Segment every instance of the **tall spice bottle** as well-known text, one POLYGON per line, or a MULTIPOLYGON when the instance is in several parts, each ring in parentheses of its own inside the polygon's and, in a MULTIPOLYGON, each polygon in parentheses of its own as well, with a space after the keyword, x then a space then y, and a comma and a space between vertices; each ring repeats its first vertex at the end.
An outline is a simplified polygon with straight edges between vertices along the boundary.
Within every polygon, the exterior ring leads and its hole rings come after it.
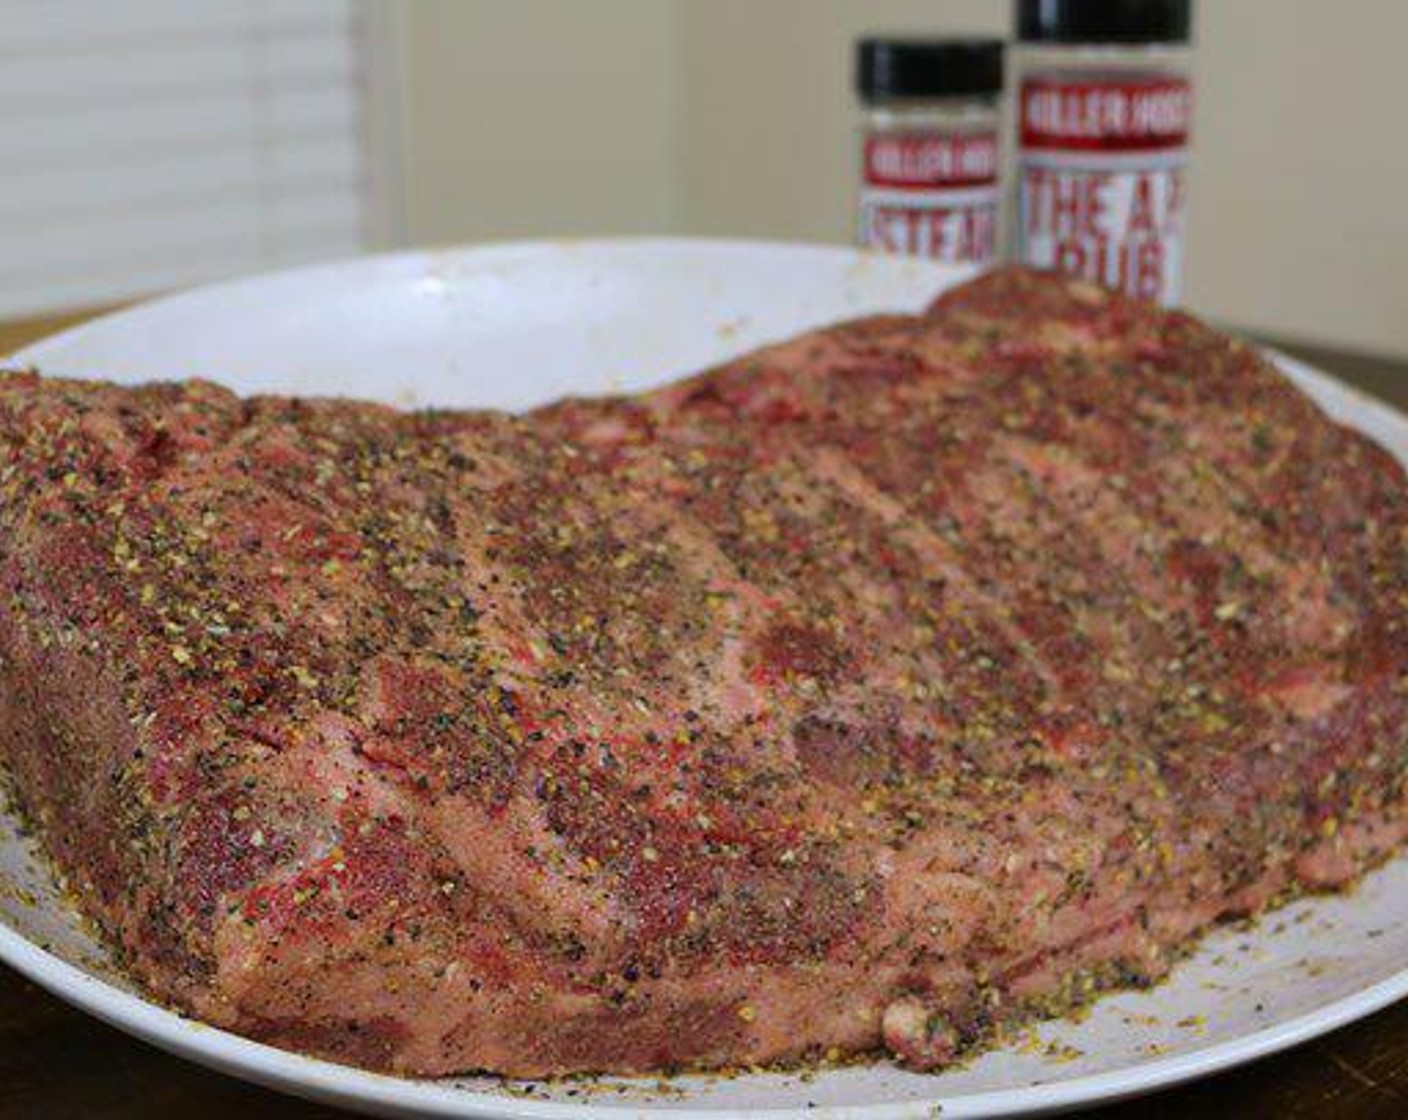
POLYGON ((1189 71, 1191 0, 1016 0, 1018 90, 1016 108, 1016 256, 1025 264, 1081 276, 1147 299, 1171 305, 1179 299, 1183 261, 1187 160, 1191 102, 1189 71))

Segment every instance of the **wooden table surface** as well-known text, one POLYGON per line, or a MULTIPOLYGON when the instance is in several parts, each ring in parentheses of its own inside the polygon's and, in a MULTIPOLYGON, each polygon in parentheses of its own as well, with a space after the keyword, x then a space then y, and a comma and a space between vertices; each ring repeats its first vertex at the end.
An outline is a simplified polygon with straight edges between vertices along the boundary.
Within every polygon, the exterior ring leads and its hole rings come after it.
MULTIPOLYGON (((174 1058, 74 1010, 0 965, 0 1117, 28 1118, 192 1116, 215 1120, 226 1117, 315 1118, 344 1115, 255 1087, 174 1058)), ((1099 1111, 1107 1119, 1178 1117, 1408 1117, 1408 1005, 1408 1001, 1287 1052, 1206 1080, 1099 1111)), ((1408 362, 1393 362, 1322 348, 1280 343, 1280 347, 1408 410, 1408 362)), ((0 325, 0 355, 87 316, 71 314, 0 325)))

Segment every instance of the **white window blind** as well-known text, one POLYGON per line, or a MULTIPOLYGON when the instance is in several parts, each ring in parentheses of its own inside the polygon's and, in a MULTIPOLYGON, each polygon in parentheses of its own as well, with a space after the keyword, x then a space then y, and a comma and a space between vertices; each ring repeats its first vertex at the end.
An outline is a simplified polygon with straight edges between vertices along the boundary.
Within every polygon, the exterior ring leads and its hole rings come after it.
POLYGON ((0 0, 0 316, 100 303, 229 275, 344 254, 367 246, 387 219, 375 186, 386 169, 374 166, 367 19, 359 0, 0 0))

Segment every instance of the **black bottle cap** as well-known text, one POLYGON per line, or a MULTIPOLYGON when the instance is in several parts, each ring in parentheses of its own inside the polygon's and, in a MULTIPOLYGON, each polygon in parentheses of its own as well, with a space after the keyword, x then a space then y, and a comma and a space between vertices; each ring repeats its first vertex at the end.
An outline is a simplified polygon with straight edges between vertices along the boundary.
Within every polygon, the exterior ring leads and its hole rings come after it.
POLYGON ((868 102, 896 99, 972 95, 993 95, 1001 92, 1003 83, 1003 42, 994 38, 903 39, 867 38, 857 44, 856 91, 868 102))
POLYGON ((1158 43, 1186 43, 1190 40, 1192 0, 1016 0, 1016 19, 1018 38, 1024 42, 1121 44, 1158 43))

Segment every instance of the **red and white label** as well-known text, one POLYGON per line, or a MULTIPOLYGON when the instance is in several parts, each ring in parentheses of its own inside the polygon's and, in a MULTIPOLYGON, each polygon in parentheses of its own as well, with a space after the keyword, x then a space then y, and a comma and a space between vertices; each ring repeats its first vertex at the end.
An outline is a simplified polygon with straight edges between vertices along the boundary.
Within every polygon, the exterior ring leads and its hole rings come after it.
POLYGON ((1185 196, 1186 148, 1192 104, 1187 80, 1165 74, 1144 79, 1046 76, 1030 76, 1023 84, 1020 101, 1020 149, 1018 173, 1020 258, 1027 264, 1076 274, 1143 298, 1169 303, 1177 301, 1180 285, 1185 196))
POLYGON ((948 261, 988 262, 996 255, 998 147, 995 131, 960 133, 911 133, 869 135, 864 142, 859 241, 866 248, 948 261))

